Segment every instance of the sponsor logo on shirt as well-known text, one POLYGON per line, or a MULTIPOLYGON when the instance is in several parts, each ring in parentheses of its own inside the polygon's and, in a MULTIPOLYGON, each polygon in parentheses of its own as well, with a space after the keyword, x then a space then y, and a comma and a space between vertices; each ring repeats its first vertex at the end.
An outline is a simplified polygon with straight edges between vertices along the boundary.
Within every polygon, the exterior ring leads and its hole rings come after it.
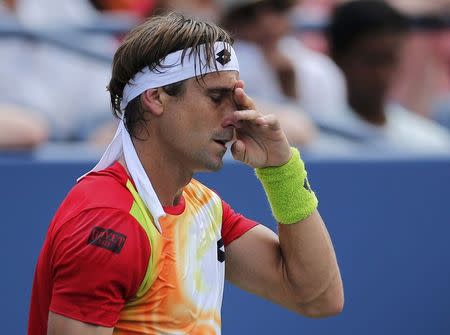
POLYGON ((120 253, 125 243, 127 237, 123 234, 114 231, 110 229, 106 229, 99 227, 94 227, 91 231, 88 240, 88 244, 89 244, 103 248, 118 254, 120 253))
POLYGON ((222 238, 219 238, 221 239, 217 241, 217 257, 218 261, 222 263, 223 262, 225 261, 225 254, 224 243, 222 238))

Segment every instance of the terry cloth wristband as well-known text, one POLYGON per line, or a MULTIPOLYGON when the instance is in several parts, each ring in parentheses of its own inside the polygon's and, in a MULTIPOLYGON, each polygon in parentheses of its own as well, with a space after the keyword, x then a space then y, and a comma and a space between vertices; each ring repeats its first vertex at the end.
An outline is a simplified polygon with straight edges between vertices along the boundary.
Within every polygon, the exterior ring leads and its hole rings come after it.
POLYGON ((304 163, 301 159, 299 151, 295 148, 291 148, 292 156, 288 162, 282 166, 276 167, 257 168, 255 171, 258 178, 262 184, 265 191, 272 210, 273 215, 278 222, 284 224, 291 224, 302 220, 310 216, 317 207, 318 201, 314 193, 311 189, 308 181, 304 163))

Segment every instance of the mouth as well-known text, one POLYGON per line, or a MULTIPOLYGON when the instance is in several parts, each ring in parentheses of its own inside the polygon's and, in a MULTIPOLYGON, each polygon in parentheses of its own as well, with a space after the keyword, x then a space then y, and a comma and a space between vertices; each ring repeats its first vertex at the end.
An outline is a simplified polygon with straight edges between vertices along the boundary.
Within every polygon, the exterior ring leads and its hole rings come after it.
POLYGON ((226 144, 230 142, 232 140, 224 139, 214 139, 213 141, 218 144, 225 148, 226 148, 226 144))
POLYGON ((228 141, 226 140, 216 140, 218 139, 214 140, 215 142, 225 146, 228 141))

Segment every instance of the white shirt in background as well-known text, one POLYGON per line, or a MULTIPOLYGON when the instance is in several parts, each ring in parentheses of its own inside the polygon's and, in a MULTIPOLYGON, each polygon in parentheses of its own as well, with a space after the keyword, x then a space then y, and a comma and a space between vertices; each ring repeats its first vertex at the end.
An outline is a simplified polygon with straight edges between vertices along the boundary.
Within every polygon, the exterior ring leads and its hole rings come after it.
POLYGON ((450 154, 450 134, 446 129, 435 123, 407 110, 399 105, 393 104, 386 104, 386 111, 387 123, 382 126, 378 126, 371 124, 363 119, 349 107, 342 110, 342 112, 334 116, 330 123, 336 125, 337 128, 345 128, 350 131, 354 131, 364 135, 363 142, 381 151, 390 151, 433 155, 438 154, 450 154))

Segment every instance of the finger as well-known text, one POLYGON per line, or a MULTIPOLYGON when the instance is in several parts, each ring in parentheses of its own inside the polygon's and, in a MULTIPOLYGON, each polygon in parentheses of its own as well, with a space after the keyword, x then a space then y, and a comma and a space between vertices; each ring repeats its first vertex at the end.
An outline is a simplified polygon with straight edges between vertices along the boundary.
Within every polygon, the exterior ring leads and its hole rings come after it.
POLYGON ((273 114, 267 114, 269 115, 265 115, 254 120, 259 125, 264 127, 268 127, 271 130, 277 130, 281 129, 281 126, 279 121, 277 117, 273 114))
POLYGON ((234 90, 234 99, 235 103, 239 108, 240 109, 256 109, 255 103, 254 102, 245 92, 243 88, 239 87, 236 86, 234 90))
POLYGON ((241 111, 236 111, 230 114, 223 119, 222 124, 221 126, 225 128, 225 127, 232 126, 236 128, 241 128, 242 126, 242 122, 245 121, 250 121, 254 122, 256 120, 261 117, 263 117, 263 114, 257 111, 253 110, 239 110, 241 111))
POLYGON ((242 141, 238 140, 236 140, 231 147, 231 152, 234 159, 243 162, 245 161, 245 145, 242 141))
POLYGON ((240 111, 236 111, 233 113, 237 120, 240 121, 249 121, 256 120, 256 119, 264 117, 264 116, 261 112, 254 110, 238 110, 240 111))
POLYGON ((235 90, 236 88, 240 88, 245 89, 245 84, 243 80, 238 80, 235 86, 235 90))

